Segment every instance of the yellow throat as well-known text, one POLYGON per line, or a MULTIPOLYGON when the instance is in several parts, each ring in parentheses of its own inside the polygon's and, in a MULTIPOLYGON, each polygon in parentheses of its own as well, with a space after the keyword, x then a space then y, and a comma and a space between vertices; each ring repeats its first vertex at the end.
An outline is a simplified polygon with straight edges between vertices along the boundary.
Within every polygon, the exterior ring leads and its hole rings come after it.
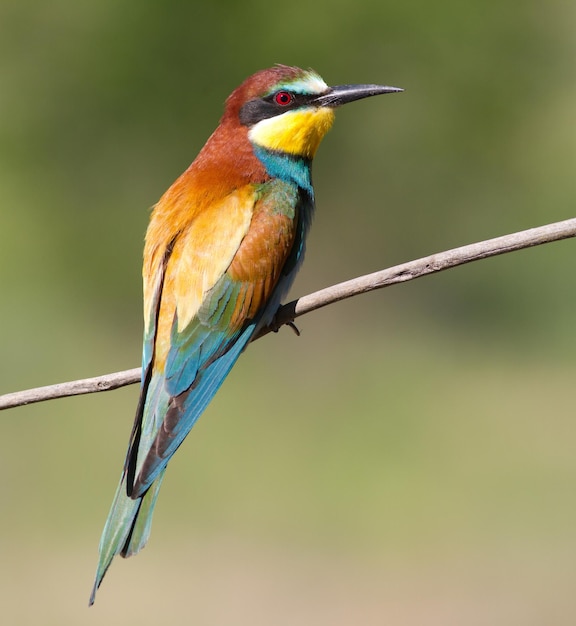
POLYGON ((277 151, 312 159, 316 152, 321 141, 332 125, 334 120, 334 110, 326 107, 311 108, 288 111, 281 115, 261 120, 250 129, 248 134, 250 141, 266 149, 277 151))

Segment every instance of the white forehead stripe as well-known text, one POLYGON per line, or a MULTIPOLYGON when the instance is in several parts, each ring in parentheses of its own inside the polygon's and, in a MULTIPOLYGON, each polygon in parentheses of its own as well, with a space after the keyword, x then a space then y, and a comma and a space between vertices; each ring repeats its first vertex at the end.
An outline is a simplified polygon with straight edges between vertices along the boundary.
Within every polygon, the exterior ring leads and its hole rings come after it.
POLYGON ((284 87, 297 93, 310 94, 320 94, 325 92, 328 90, 328 86, 321 77, 314 73, 307 73, 305 77, 296 81, 287 81, 277 86, 281 88, 284 87))

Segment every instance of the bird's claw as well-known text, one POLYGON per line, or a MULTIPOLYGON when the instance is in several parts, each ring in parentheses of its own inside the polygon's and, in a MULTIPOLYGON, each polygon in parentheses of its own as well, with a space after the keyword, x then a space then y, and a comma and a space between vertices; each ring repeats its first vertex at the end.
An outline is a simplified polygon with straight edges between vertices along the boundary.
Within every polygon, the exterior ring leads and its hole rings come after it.
POLYGON ((295 335, 299 337, 301 334, 298 328, 294 322, 295 321, 289 321, 285 323, 288 326, 294 331, 295 335))
POLYGON ((279 332, 280 328, 285 325, 291 328, 296 335, 296 336, 300 336, 301 334, 299 330, 294 321, 295 320, 290 320, 286 321, 279 319, 276 315, 274 317, 268 326, 269 330, 275 333, 279 332))

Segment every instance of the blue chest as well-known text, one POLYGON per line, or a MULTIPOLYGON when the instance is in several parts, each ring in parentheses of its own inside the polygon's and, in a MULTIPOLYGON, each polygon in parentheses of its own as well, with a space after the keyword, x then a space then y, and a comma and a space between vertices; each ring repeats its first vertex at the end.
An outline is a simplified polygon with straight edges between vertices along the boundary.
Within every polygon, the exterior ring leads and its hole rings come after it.
POLYGON ((272 178, 277 178, 287 183, 295 184, 298 188, 309 196, 313 205, 314 193, 311 178, 311 161, 301 157, 284 153, 280 153, 272 151, 257 146, 253 146, 254 152, 257 158, 262 162, 268 173, 272 178))

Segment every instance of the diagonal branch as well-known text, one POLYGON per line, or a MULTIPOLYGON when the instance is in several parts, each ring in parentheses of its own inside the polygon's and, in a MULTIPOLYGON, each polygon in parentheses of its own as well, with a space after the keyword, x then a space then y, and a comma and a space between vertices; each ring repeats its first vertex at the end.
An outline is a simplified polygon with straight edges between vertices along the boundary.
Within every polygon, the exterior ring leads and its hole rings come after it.
MULTIPOLYGON (((300 298, 280 307, 271 326, 262 330, 254 340, 280 328, 283 324, 288 324, 298 317, 333 303, 367 292, 415 279, 474 261, 576 236, 576 217, 567 220, 464 246, 425 257, 334 285, 300 298)), ((63 397, 106 391, 132 384, 140 381, 140 368, 128 370, 92 378, 56 384, 8 394, 0 396, 0 410, 63 397)))

